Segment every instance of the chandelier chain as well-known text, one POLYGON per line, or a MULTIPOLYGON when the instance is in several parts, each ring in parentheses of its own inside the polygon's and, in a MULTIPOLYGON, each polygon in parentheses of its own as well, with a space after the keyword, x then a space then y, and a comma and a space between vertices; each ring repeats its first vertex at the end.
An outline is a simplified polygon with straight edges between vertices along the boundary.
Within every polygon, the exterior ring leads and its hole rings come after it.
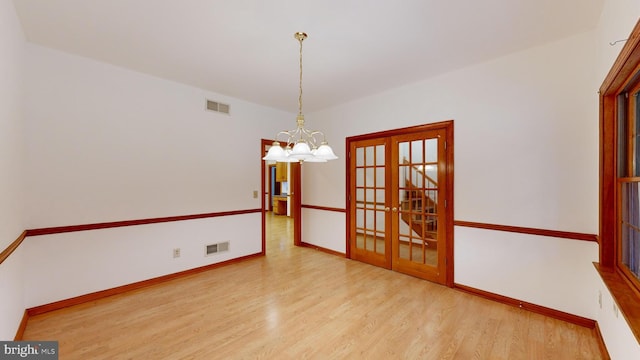
POLYGON ((298 98, 299 106, 299 115, 302 115, 302 108, 303 104, 302 99, 303 87, 302 89, 303 71, 303 67, 302 60, 303 62, 302 51, 302 43, 304 39, 301 37, 297 40, 299 40, 299 100, 298 98))

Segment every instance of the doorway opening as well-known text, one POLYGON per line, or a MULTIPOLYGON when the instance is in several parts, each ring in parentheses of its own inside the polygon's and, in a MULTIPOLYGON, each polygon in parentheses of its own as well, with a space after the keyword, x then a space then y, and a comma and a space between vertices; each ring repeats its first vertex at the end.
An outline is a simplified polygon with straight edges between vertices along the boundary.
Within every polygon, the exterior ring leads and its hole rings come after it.
MULTIPOLYGON (((296 246, 300 246, 301 242, 301 168, 300 163, 279 163, 261 160, 262 226, 262 254, 266 254, 267 248, 267 237, 272 236, 279 239, 277 241, 290 241, 296 246)), ((264 157, 274 140, 261 139, 261 158, 264 157)))

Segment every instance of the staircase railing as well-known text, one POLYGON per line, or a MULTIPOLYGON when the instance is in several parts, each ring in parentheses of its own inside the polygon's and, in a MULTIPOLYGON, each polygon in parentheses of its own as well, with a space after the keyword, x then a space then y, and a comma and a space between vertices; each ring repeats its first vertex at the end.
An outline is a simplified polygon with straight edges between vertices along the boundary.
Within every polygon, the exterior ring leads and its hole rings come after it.
MULTIPOLYGON (((409 212, 402 212, 401 218, 403 222, 407 224, 412 231, 420 236, 426 245, 432 248, 437 247, 436 237, 437 223, 425 221, 423 214, 432 213, 427 209, 434 209, 437 205, 437 182, 432 178, 419 166, 412 165, 410 166, 404 166, 404 181, 406 189, 402 200, 403 210, 412 210, 409 212), (436 191, 428 191, 432 189, 436 191)), ((410 161, 403 157, 403 165, 410 165, 410 161)))
MULTIPOLYGON (((437 181, 432 178, 422 169, 419 166, 414 165, 410 166, 404 166, 405 172, 404 176, 406 181, 412 188, 417 189, 437 189, 437 181)), ((428 194, 423 194, 435 204, 437 204, 437 192, 433 192, 433 197, 428 194)), ((403 165, 408 165, 411 163, 405 158, 403 158, 403 165)))

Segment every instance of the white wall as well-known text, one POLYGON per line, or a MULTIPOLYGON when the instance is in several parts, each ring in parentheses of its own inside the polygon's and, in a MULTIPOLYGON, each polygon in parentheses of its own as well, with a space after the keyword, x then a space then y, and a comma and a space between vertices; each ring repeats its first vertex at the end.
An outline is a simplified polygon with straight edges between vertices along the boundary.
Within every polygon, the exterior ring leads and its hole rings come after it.
POLYGON ((597 278, 592 262, 598 261, 598 243, 566 239, 461 227, 455 227, 454 235, 455 241, 455 282, 461 284, 581 316, 594 319, 594 312, 598 297, 596 288, 597 278))
MULTIPOLYGON (((595 233, 597 229, 597 101, 595 83, 592 73, 594 61, 593 34, 588 33, 508 56, 340 106, 308 116, 317 128, 324 127, 339 156, 345 159, 344 138, 353 135, 450 119, 455 119, 455 218, 459 220, 515 225, 595 233), (511 206, 514 201, 526 205, 516 211, 511 206), (582 176, 581 181, 575 181, 575 176, 582 176)), ((344 206, 344 160, 306 168, 304 203, 333 206, 344 206), (324 187, 314 180, 316 176, 324 180, 338 178, 324 187)))
POLYGON ((261 213, 252 213, 242 215, 143 225, 31 237, 23 244, 25 261, 29 265, 25 270, 25 299, 27 308, 161 276, 261 252, 261 213), (205 245, 229 241, 229 251, 205 256, 205 245), (180 247, 180 258, 173 258, 172 251, 180 247))
MULTIPOLYGON (((30 44, 27 48, 27 58, 25 126, 29 135, 26 146, 27 228, 36 228, 261 208, 260 198, 253 199, 253 190, 261 191, 261 138, 271 138, 276 130, 289 126, 295 115, 69 54, 30 44), (205 111, 205 98, 231 104, 231 116, 205 111)), ((26 274, 25 303, 30 307, 250 254, 261 252, 261 218, 259 212, 243 215, 30 237, 23 244, 25 261, 29 264, 26 274), (227 240, 231 242, 229 253, 204 258, 204 245, 227 240), (173 260, 172 249, 180 247, 183 255, 173 260)))
POLYGON ((302 241, 306 243, 312 244, 326 249, 330 249, 342 253, 346 253, 345 233, 346 229, 345 222, 345 214, 340 212, 303 208, 302 211, 302 241))
MULTIPOLYGON (((0 0, 0 60, 0 252, 10 244, 23 232, 25 223, 22 214, 22 197, 23 193, 22 178, 22 165, 24 146, 22 120, 23 67, 24 57, 24 36, 12 2, 8 0, 0 0)), ((0 340, 13 340, 23 314, 22 273, 23 267, 22 252, 19 248, 4 262, 0 265, 0 326, 0 340)))
MULTIPOLYGON (((596 35, 598 50, 598 60, 596 69, 598 86, 602 83, 624 45, 624 41, 611 47, 610 42, 628 38, 640 15, 640 2, 633 0, 607 0, 604 5, 598 26, 596 30, 596 35)), ((602 306, 598 307, 596 317, 606 345, 612 359, 640 359, 640 346, 620 313, 616 314, 613 308, 613 298, 602 281, 598 277, 598 290, 602 295, 602 306)))
POLYGON ((596 36, 598 53, 596 70, 597 74, 598 85, 600 85, 609 71, 624 45, 625 41, 612 45, 609 43, 627 39, 640 16, 640 2, 633 0, 605 0, 599 22, 596 31, 596 36))
MULTIPOLYGON (((459 220, 596 234, 598 227, 598 163, 597 82, 593 73, 596 55, 594 33, 589 32, 439 76, 309 115, 313 127, 323 129, 342 160, 305 168, 303 197, 306 204, 344 207, 345 167, 344 139, 349 136, 402 127, 453 119, 455 136, 455 219, 459 220), (314 176, 327 181, 325 187, 314 176)), ((455 227, 455 282, 591 318, 596 317, 597 279, 591 270, 591 262, 597 260, 597 247, 594 243, 455 227), (520 260, 527 258, 526 267, 520 260), (534 285, 530 289, 523 282, 534 285)), ((343 249, 345 238, 332 236, 332 243, 324 246, 333 249, 343 249)), ((321 241, 322 234, 305 233, 304 241, 314 244, 321 241)), ((322 219, 314 213, 305 213, 305 227, 322 219)))
POLYGON ((191 87, 34 45, 29 45, 26 105, 26 130, 29 135, 27 146, 28 227, 32 228, 255 208, 260 208, 260 199, 253 199, 253 190, 260 190, 261 137, 273 137, 277 129, 290 124, 294 115, 191 87), (231 104, 231 116, 205 111, 205 98, 231 104))
MULTIPOLYGON (((317 128, 327 128, 328 138, 344 160, 344 137, 360 134, 451 119, 455 119, 455 172, 456 220, 463 220, 595 233, 597 229, 597 138, 597 90, 593 73, 595 55, 593 34, 589 33, 525 51, 356 101, 308 116, 317 128), (527 204, 517 211, 513 211, 512 202, 527 204), (585 175, 575 182, 576 176, 585 175)), ((344 165, 343 161, 326 163, 324 167, 309 167, 305 181, 313 181, 313 177, 337 179, 328 182, 331 187, 314 187, 312 182, 305 183, 312 189, 305 191, 305 202, 318 205, 344 206, 344 165)))

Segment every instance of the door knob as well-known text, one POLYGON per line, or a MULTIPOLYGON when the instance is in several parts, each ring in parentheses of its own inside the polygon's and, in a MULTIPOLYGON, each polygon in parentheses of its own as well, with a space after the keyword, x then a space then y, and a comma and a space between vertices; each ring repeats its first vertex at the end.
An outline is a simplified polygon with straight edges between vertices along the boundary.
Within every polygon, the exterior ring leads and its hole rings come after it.
POLYGON ((385 207, 384 211, 385 210, 387 212, 391 211, 390 210, 390 208, 389 207, 385 207))
POLYGON ((399 210, 395 207, 393 207, 392 210, 393 212, 397 212, 399 210))

